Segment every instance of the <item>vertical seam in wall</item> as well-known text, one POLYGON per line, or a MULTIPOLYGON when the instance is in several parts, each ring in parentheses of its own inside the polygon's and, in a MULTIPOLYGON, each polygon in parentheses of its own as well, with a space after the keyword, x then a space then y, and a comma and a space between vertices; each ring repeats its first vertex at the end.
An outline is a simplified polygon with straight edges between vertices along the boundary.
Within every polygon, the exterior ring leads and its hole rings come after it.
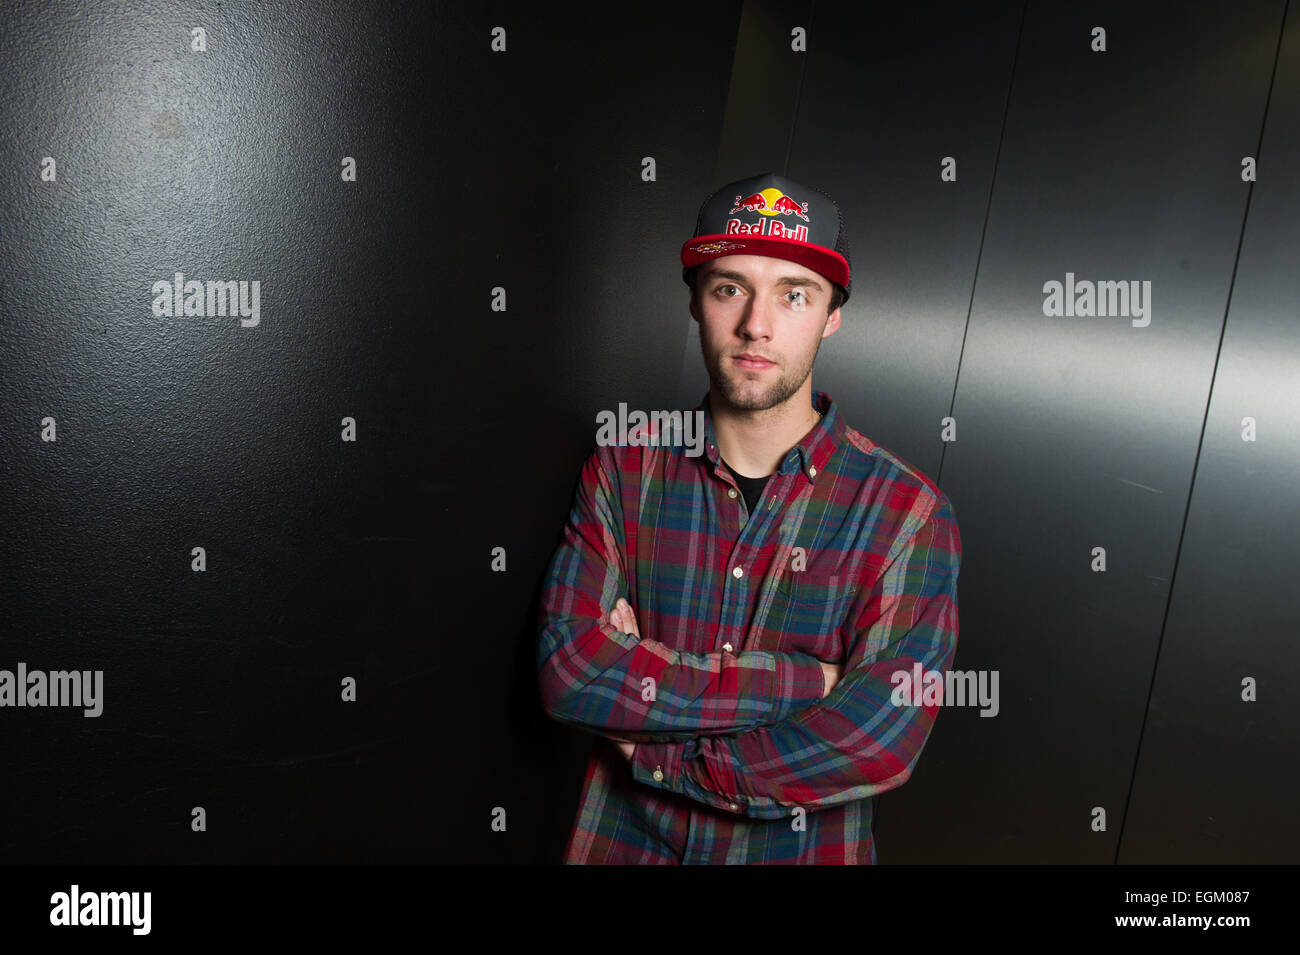
MULTIPOLYGON (((1023 39, 1023 33, 1028 7, 1028 0, 1022 6, 1022 13, 1009 77, 1002 121, 995 153, 986 202, 986 207, 978 244, 976 262, 974 268, 965 324, 954 376, 954 382, 950 399, 948 416, 952 417, 955 410, 955 402, 964 355, 965 346, 969 331, 974 300, 991 211, 1001 150, 1005 137, 1011 98, 1013 93, 1019 52, 1023 39)), ((940 459, 935 475, 935 483, 941 485, 943 468, 948 442, 941 442, 940 459)))

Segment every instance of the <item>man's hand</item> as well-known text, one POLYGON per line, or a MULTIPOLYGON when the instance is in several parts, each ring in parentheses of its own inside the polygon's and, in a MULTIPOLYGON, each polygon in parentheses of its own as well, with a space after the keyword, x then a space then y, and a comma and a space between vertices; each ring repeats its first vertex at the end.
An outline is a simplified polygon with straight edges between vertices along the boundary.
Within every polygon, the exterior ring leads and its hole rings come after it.
MULTIPOLYGON (((623 598, 619 598, 609 616, 609 622, 620 631, 630 633, 638 639, 641 637, 635 616, 630 606, 623 598)), ((608 737, 614 741, 623 755, 630 761, 632 761, 636 743, 615 737, 608 737)))
POLYGON ((610 623, 616 627, 621 632, 630 633, 638 639, 641 637, 636 619, 631 607, 624 598, 618 598, 610 615, 610 623))
POLYGON ((843 671, 843 666, 836 664, 831 664, 819 661, 823 672, 824 680, 824 690, 822 696, 823 700, 829 694, 842 677, 843 671))

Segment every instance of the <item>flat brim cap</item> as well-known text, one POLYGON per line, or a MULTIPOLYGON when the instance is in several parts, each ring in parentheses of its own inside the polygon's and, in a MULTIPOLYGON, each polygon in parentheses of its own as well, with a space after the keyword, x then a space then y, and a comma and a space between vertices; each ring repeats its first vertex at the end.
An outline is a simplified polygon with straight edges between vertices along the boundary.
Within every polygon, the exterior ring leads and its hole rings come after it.
POLYGON ((839 207, 829 195, 772 172, 727 183, 708 197, 701 206, 693 236, 684 243, 680 253, 683 281, 690 283, 689 270, 712 259, 729 255, 752 254, 781 258, 801 264, 840 286, 847 302, 851 289, 851 270, 847 240, 839 207))

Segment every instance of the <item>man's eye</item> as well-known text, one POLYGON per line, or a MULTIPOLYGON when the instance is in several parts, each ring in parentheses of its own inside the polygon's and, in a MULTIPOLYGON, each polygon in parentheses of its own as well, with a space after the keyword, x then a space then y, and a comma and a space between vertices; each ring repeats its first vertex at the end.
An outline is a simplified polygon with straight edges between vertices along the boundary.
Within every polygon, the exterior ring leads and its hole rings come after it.
MULTIPOLYGON (((718 287, 717 292, 725 292, 725 290, 730 289, 737 289, 738 292, 737 286, 731 285, 726 285, 718 287)), ((730 296, 724 295, 724 297, 734 297, 730 296)))
POLYGON ((806 295, 801 289, 793 289, 790 294, 792 294, 798 297, 796 301, 797 304, 806 304, 806 295))

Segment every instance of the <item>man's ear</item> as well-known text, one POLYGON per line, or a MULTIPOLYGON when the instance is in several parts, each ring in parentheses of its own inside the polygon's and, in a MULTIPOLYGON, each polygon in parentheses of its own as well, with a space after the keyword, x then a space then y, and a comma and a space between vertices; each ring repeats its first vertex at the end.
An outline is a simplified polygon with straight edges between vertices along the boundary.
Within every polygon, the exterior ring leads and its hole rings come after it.
POLYGON ((688 305, 688 309, 694 321, 698 323, 700 322, 700 318, 696 296, 693 292, 688 305))
POLYGON ((823 332, 822 338, 828 337, 836 332, 841 326, 842 319, 841 312, 841 307, 837 307, 830 314, 823 332))

